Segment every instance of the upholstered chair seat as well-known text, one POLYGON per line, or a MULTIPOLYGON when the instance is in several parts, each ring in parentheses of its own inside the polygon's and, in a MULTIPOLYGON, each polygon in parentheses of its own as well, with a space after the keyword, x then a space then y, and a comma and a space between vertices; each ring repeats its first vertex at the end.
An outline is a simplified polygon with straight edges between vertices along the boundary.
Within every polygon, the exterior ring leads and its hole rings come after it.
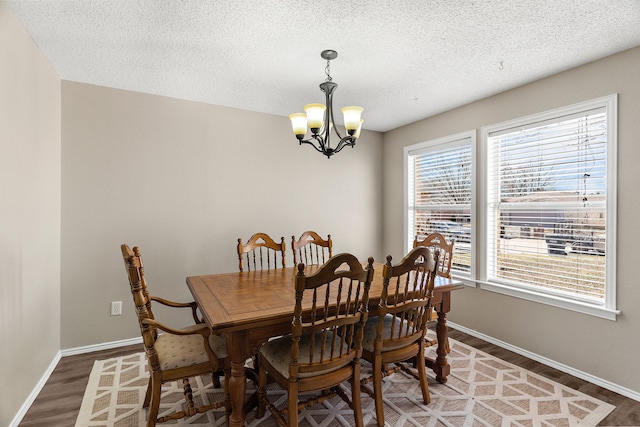
MULTIPOLYGON (((392 335, 392 324, 393 326, 393 331, 404 330, 409 326, 405 320, 402 321, 391 315, 386 315, 383 319, 383 328, 382 337, 386 337, 387 341, 385 346, 381 350, 382 352, 395 350, 406 346, 406 342, 400 339, 393 340, 389 339, 392 335)), ((379 317, 375 316, 369 318, 366 323, 364 328, 363 345, 363 350, 373 353, 375 349, 375 344, 376 340, 379 317)))
MULTIPOLYGON (((260 350, 262 356, 279 374, 288 379, 291 359, 291 336, 284 336, 265 343, 260 350)), ((303 335, 300 340, 299 345, 299 360, 314 360, 318 361, 322 360, 322 349, 320 345, 315 345, 313 349, 313 356, 311 356, 311 336, 307 335, 303 335)), ((331 366, 326 369, 322 369, 317 367, 312 371, 299 371, 298 378, 303 378, 326 374, 347 365, 351 360, 345 360, 337 366, 331 366)), ((328 342, 333 342, 333 333, 328 330, 326 340, 328 342)), ((322 333, 317 333, 315 339, 315 343, 322 343, 322 333)), ((349 350, 347 346, 343 344, 343 353, 347 353, 349 350)), ((340 343, 341 339, 337 338, 335 342, 340 343)))
MULTIPOLYGON (((166 334, 159 334, 155 343, 155 348, 158 354, 161 369, 166 370, 177 369, 209 362, 209 357, 203 344, 203 337, 200 335, 178 335, 166 334)), ((219 359, 227 358, 226 337, 217 335, 209 335, 209 344, 215 355, 219 359)), ((193 325, 183 329, 186 330, 194 330, 203 325, 193 325)))

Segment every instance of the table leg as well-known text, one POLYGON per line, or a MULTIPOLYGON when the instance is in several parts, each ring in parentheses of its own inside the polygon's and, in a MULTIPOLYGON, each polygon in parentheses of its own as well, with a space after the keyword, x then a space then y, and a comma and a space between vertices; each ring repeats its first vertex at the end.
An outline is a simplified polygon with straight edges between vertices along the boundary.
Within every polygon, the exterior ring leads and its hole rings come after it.
POLYGON ((229 382, 229 392, 231 400, 231 414, 229 418, 229 425, 232 427, 243 427, 245 421, 244 404, 246 389, 246 377, 244 364, 248 357, 246 354, 242 344, 246 342, 245 334, 241 331, 229 333, 227 337, 228 343, 228 356, 230 361, 231 371, 229 382))
POLYGON ((437 347, 437 357, 433 364, 433 370, 436 375, 436 380, 441 383, 446 383, 447 377, 450 373, 450 366, 447 360, 447 355, 449 352, 449 348, 448 335, 446 321, 446 313, 438 311, 437 314, 438 317, 436 327, 436 332, 438 344, 437 347))

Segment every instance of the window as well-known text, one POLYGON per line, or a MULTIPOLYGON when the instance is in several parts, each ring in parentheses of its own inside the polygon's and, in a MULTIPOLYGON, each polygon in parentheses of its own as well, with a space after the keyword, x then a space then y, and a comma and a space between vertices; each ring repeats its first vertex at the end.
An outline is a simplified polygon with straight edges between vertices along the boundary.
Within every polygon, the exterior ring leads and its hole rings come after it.
POLYGON ((482 133, 486 175, 483 188, 486 219, 483 224, 483 287, 489 289, 609 318, 615 319, 615 226, 616 170, 616 95, 483 128, 482 133))
POLYGON ((453 264, 453 275, 484 289, 614 320, 620 312, 616 308, 615 268, 616 223, 617 95, 609 96, 482 128, 481 169, 475 168, 475 130, 405 147, 405 246, 410 249, 414 239, 437 231, 456 243, 453 264))
POLYGON ((410 250, 415 237, 422 239, 428 234, 436 232, 444 235, 446 239, 455 241, 452 273, 469 276, 472 264, 472 240, 473 172, 473 148, 475 144, 475 130, 436 140, 415 145, 405 148, 406 218, 406 247, 410 250))

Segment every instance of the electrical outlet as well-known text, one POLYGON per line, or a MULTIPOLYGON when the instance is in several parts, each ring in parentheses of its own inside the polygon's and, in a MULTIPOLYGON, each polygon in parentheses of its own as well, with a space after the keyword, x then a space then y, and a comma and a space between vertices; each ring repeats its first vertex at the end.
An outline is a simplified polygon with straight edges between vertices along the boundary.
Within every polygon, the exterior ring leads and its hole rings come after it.
POLYGON ((118 316, 122 315, 122 301, 115 301, 111 302, 111 316, 118 316))

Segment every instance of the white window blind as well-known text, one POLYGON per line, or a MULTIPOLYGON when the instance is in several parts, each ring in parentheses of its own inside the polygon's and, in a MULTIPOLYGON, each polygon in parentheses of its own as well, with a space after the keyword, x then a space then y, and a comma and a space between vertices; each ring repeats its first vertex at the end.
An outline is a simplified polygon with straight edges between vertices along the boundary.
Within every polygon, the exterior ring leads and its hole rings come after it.
POLYGON ((608 167, 608 112, 606 106, 591 107, 587 109, 567 110, 554 117, 546 117, 527 123, 492 129, 487 136, 487 202, 488 209, 487 234, 487 280, 532 291, 570 298, 584 302, 604 305, 607 297, 607 265, 607 241, 611 236, 607 229, 608 167))
POLYGON ((453 272, 469 274, 471 263, 470 249, 471 245, 472 164, 472 146, 470 136, 433 145, 423 144, 409 151, 407 157, 407 214, 408 232, 407 241, 412 242, 415 237, 422 239, 427 235, 436 232, 443 234, 447 240, 456 242, 452 268, 453 272))

